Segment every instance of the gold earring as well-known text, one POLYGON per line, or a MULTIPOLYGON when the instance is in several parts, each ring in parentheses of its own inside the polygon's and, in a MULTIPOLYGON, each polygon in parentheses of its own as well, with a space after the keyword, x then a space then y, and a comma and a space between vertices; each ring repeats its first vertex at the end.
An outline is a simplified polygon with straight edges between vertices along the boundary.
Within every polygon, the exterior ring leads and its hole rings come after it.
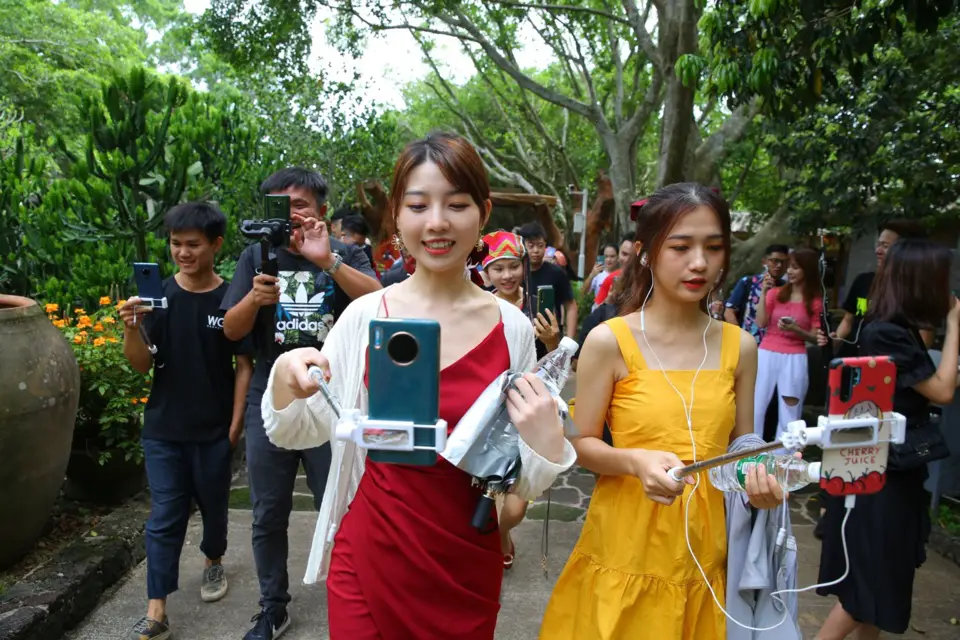
POLYGON ((399 232, 393 235, 392 242, 394 248, 398 251, 403 251, 405 248, 402 237, 399 232))

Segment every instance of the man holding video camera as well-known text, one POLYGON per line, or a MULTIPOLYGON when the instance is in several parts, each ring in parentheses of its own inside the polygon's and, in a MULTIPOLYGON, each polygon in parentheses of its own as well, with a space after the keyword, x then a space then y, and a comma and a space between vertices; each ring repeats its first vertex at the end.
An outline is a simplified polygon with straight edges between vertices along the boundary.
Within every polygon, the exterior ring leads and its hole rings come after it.
POLYGON ((261 593, 260 612, 253 619, 254 625, 245 636, 245 640, 272 640, 288 629, 289 578, 287 570, 288 548, 287 530, 298 469, 302 463, 316 509, 320 508, 331 458, 330 444, 303 451, 284 450, 270 443, 264 431, 260 405, 273 362, 282 352, 304 346, 320 347, 338 317, 352 300, 382 287, 362 247, 350 246, 330 236, 325 220, 327 184, 319 174, 302 168, 288 168, 271 175, 260 187, 262 195, 289 195, 291 220, 294 228, 288 246, 275 247, 279 276, 261 274, 261 248, 257 245, 249 246, 240 256, 232 283, 223 301, 225 334, 234 341, 253 333, 257 361, 248 396, 246 415, 246 452, 253 513, 253 547, 261 593), (261 308, 276 306, 272 315, 260 314, 261 308))

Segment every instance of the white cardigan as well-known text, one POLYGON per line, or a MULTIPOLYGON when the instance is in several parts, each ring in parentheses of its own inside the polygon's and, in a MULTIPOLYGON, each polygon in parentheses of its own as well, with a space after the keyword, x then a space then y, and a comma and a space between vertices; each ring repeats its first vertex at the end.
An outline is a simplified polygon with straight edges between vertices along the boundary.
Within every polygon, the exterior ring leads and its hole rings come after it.
MULTIPOLYGON (((364 469, 365 451, 353 443, 331 438, 337 420, 322 394, 296 400, 279 412, 273 405, 274 368, 270 374, 261 405, 265 431, 271 442, 279 447, 294 450, 309 449, 331 441, 332 459, 304 581, 309 585, 326 579, 334 537, 342 518, 355 495, 364 469)), ((367 394, 363 382, 370 321, 377 317, 383 296, 389 287, 358 298, 348 306, 327 337, 321 352, 329 360, 331 373, 330 388, 345 408, 352 406, 366 412, 367 394)), ((525 500, 532 500, 548 489, 560 473, 573 465, 577 457, 571 444, 565 440, 563 458, 557 463, 552 463, 535 452, 520 438, 521 472, 513 492, 525 500)), ((508 302, 498 299, 510 355, 511 371, 530 371, 536 363, 534 335, 530 321, 518 308, 508 302)))

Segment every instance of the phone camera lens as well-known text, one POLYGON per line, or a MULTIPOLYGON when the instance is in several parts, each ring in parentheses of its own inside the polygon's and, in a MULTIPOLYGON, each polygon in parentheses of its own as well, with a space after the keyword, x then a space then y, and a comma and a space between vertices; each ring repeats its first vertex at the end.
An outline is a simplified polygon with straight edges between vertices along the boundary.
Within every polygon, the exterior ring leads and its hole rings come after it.
POLYGON ((387 352, 392 361, 399 365, 408 365, 415 361, 419 352, 419 347, 416 339, 412 334, 401 332, 391 336, 387 344, 387 352))

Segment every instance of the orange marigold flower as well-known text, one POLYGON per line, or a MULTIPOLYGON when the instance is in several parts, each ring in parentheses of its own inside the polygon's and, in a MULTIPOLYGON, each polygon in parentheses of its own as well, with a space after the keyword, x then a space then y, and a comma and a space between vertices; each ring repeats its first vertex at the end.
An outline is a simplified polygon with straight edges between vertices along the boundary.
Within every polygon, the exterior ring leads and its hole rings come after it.
POLYGON ((116 309, 120 309, 126 302, 126 300, 124 299, 122 300, 118 300, 116 306, 115 304, 116 309))
POLYGON ((45 305, 45 312, 49 314, 57 312, 59 309, 59 305, 54 303, 49 303, 45 305))
POLYGON ((131 398, 131 403, 135 405, 138 404, 138 399, 136 398, 131 398))
POLYGON ((93 325, 93 330, 97 332, 103 332, 104 330, 104 326, 99 322, 97 322, 97 323, 93 325))
POLYGON ((93 344, 95 347, 99 347, 103 346, 106 342, 105 338, 99 337, 95 339, 94 338, 93 344))
POLYGON ((108 316, 101 319, 101 322, 105 324, 114 324, 116 323, 116 319, 111 316, 108 316))
POLYGON ((85 315, 86 313, 86 311, 84 309, 80 308, 76 308, 75 307, 74 312, 76 315, 85 315))
POLYGON ((148 402, 148 398, 146 397, 142 397, 141 399, 140 397, 140 402, 144 404, 145 404, 148 402))
POLYGON ((106 341, 110 343, 117 343, 118 341, 117 339, 112 337, 108 337, 107 339, 106 337, 106 341))
POLYGON ((91 327, 94 325, 90 317, 86 315, 81 315, 78 319, 77 326, 78 328, 91 327))
POLYGON ((83 330, 81 330, 78 334, 79 337, 85 338, 88 336, 88 332, 83 330))
POLYGON ((66 326, 66 322, 63 320, 54 320, 53 323, 57 328, 62 328, 66 326))
POLYGON ((73 342, 77 344, 79 344, 83 342, 83 336, 78 334, 79 335, 74 336, 73 342))
POLYGON ((107 296, 104 296, 99 299, 99 305, 102 306, 106 306, 111 304, 111 298, 107 296))

